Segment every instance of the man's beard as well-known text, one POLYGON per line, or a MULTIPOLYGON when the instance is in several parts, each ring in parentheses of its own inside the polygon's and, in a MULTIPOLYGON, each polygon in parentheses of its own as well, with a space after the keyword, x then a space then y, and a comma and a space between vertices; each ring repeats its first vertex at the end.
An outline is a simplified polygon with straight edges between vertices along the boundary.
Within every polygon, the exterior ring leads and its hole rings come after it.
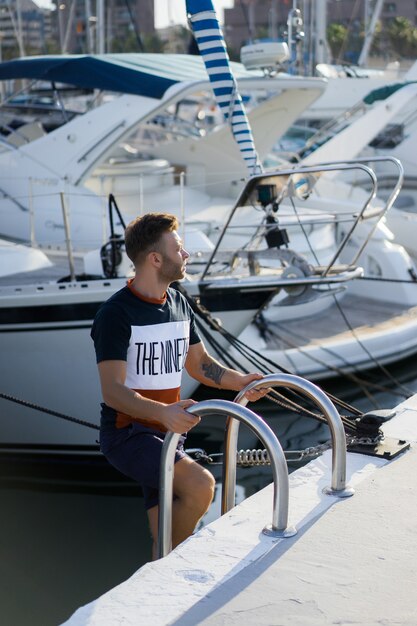
POLYGON ((159 272, 159 275, 162 280, 171 283, 175 281, 183 279, 185 274, 184 265, 184 261, 180 264, 176 264, 166 256, 162 254, 163 263, 159 272))

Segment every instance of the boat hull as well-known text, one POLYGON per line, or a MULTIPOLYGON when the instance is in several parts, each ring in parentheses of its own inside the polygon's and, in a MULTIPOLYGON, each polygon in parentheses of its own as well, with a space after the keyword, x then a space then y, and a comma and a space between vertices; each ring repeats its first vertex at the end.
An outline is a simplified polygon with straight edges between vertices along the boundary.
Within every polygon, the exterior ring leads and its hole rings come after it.
MULTIPOLYGON (((101 395, 93 343, 90 337, 91 325, 98 307, 115 291, 125 284, 125 280, 110 280, 45 285, 37 287, 3 288, 0 294, 0 350, 2 357, 0 364, 1 393, 9 395, 76 418, 99 425, 101 395)), ((0 445, 32 447, 53 446, 89 446, 97 444, 98 431, 45 413, 42 409, 35 410, 5 399, 0 399, 0 445)), ((213 315, 230 332, 237 335, 249 324, 258 310, 271 298, 276 290, 271 286, 247 292, 243 286, 234 290, 218 288, 199 294, 202 303, 211 308, 213 315)), ((188 376, 183 379, 182 398, 190 397, 199 384, 188 376)), ((217 341, 225 348, 227 342, 218 332, 210 330, 205 321, 200 321, 208 332, 213 332, 217 341)), ((198 285, 194 283, 190 287, 190 292, 197 296, 198 285)))

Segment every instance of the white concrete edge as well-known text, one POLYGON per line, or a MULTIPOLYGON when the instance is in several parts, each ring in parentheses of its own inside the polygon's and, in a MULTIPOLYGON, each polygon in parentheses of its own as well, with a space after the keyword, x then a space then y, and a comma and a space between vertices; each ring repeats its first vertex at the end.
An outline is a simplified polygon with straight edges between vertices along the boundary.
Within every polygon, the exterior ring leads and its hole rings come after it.
MULTIPOLYGON (((266 554, 278 542, 286 542, 289 548, 297 539, 297 535, 290 539, 275 539, 262 534, 262 528, 272 520, 272 484, 236 506, 229 514, 216 520, 191 537, 164 559, 144 565, 132 577, 94 601, 77 610, 64 625, 71 626, 98 626, 135 625, 151 621, 153 626, 172 624, 201 599, 249 565, 266 554)), ((322 488, 330 484, 331 474, 331 450, 290 475, 290 508, 289 523, 300 531, 320 517, 332 506, 343 506, 343 500, 322 494, 322 488)), ((382 428, 386 436, 415 442, 417 437, 417 394, 399 405, 395 417, 382 428)), ((356 489, 360 487, 360 483, 389 461, 359 454, 347 453, 347 482, 356 489)))

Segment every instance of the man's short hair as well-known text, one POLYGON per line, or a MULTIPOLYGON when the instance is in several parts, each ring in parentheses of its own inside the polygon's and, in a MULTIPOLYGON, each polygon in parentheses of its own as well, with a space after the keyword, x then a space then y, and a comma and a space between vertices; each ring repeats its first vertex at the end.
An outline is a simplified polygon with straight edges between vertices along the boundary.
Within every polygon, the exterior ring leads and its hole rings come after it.
POLYGON ((171 232, 178 229, 178 220, 174 215, 165 213, 149 213, 136 218, 127 225, 125 232, 125 242, 126 252, 128 256, 135 265, 143 262, 148 253, 156 249, 162 235, 166 232, 171 232))

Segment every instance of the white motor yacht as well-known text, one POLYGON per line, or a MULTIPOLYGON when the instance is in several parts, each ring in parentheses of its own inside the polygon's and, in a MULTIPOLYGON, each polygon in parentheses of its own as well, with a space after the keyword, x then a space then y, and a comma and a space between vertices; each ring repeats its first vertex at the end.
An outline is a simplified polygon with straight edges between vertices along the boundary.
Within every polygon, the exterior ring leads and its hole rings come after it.
MULTIPOLYGON (((226 362, 232 357, 235 367, 259 370, 247 358, 248 352, 272 359, 277 369, 291 363, 289 369, 309 373, 305 363, 293 368, 294 353, 303 354, 306 331, 318 321, 330 319, 316 312, 324 300, 332 301, 348 285, 347 296, 362 313, 360 325, 367 327, 367 334, 371 337, 380 321, 381 308, 386 314, 385 322, 396 328, 396 343, 386 342, 386 332, 379 334, 380 358, 387 361, 403 356, 400 340, 407 339, 408 351, 416 350, 417 318, 413 312, 417 304, 417 294, 410 295, 401 308, 402 318, 391 300, 391 307, 385 293, 373 291, 372 306, 362 307, 363 293, 355 299, 354 289, 364 271, 358 262, 366 247, 372 226, 366 218, 374 192, 369 193, 368 202, 358 207, 354 216, 332 215, 331 220, 338 233, 338 244, 330 261, 322 266, 317 257, 312 263, 297 252, 279 218, 279 202, 300 201, 314 181, 334 166, 295 168, 256 176, 249 180, 229 216, 215 246, 199 231, 195 231, 194 253, 188 278, 183 285, 198 315, 200 331, 209 348, 226 362), (303 337, 302 345, 280 348, 263 345, 264 338, 239 337, 247 349, 245 355, 238 351, 239 342, 236 338, 278 291, 279 326, 291 333, 295 326, 303 337), (230 233, 248 228, 253 235, 242 248, 230 247, 230 233), (258 226, 245 222, 249 206, 260 216, 258 226)), ((0 327, 1 352, 9 357, 1 361, 2 398, 0 402, 6 419, 2 421, 0 437, 4 447, 36 451, 55 450, 66 451, 95 449, 96 432, 45 413, 44 408, 97 424, 99 416, 100 393, 92 342, 89 336, 92 321, 99 305, 126 282, 130 267, 124 260, 123 242, 114 235, 109 244, 87 255, 85 268, 89 275, 67 276, 61 281, 8 285, 0 288, 0 327), (39 408, 23 408, 12 401, 14 397, 29 401, 39 408)), ((380 237, 372 249, 372 255, 379 253, 374 263, 366 268, 368 276, 394 266, 401 276, 410 264, 409 257, 397 247, 389 248, 380 237)), ((372 367, 372 357, 349 362, 350 354, 357 341, 355 334, 343 336, 333 322, 325 322, 326 334, 325 341, 333 341, 333 348, 345 363, 339 368, 372 367)), ((182 389, 183 398, 192 395, 197 382, 185 377, 182 389)), ((324 363, 320 372, 334 373, 330 363, 324 363)), ((372 169, 358 165, 375 182, 372 169)), ((276 319, 269 327, 272 332, 277 330, 276 319)))
MULTIPOLYGON (((44 246, 65 248, 64 211, 68 216, 72 246, 82 250, 94 249, 107 240, 105 209, 109 192, 117 196, 122 213, 128 218, 146 210, 169 210, 186 216, 214 204, 221 204, 230 209, 246 175, 245 166, 227 125, 218 121, 212 110, 215 105, 202 58, 186 55, 154 54, 88 55, 32 57, 3 63, 0 69, 0 80, 24 78, 46 82, 71 84, 79 88, 105 90, 113 95, 97 97, 83 115, 71 115, 61 126, 47 132, 33 132, 36 119, 15 129, 5 128, 0 144, 0 160, 1 170, 0 235, 36 242, 44 246), (127 144, 129 159, 120 160, 120 148, 130 137, 133 144, 127 144)), ((275 141, 309 104, 321 94, 327 84, 321 78, 267 77, 261 72, 248 72, 238 63, 232 67, 241 91, 256 102, 249 115, 259 153, 266 156, 275 141)))

